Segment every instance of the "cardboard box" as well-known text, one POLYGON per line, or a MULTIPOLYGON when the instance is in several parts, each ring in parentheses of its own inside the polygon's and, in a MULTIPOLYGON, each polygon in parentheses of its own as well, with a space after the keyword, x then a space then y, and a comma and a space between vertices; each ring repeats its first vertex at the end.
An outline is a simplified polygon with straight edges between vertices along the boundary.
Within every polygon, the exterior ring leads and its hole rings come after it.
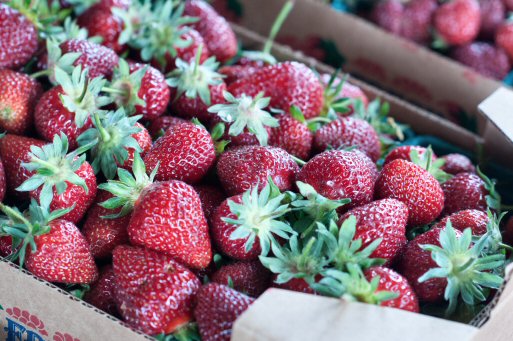
MULTIPOLYGON (((278 34, 278 38, 291 38, 299 42, 318 37, 333 43, 344 61, 343 70, 375 84, 434 112, 442 114, 446 118, 458 123, 464 123, 462 119, 463 111, 474 117, 478 117, 477 105, 503 85, 499 82, 482 76, 469 68, 416 44, 388 33, 372 23, 353 15, 337 11, 320 0, 297 0, 293 9, 278 34)), ((265 36, 280 9, 287 0, 237 0, 239 17, 234 17, 239 24, 265 36)), ((219 6, 227 6, 223 2, 228 0, 216 0, 219 6)), ((480 120, 479 128, 484 129, 485 120, 480 120)))
MULTIPOLYGON (((0 340, 15 341, 32 341, 147 340, 152 338, 132 330, 116 319, 75 298, 56 286, 38 279, 10 262, 0 259, 0 340)), ((321 317, 321 310, 312 308, 327 304, 334 307, 332 317, 340 317, 338 312, 358 313, 364 320, 356 322, 363 328, 367 328, 365 321, 378 320, 389 315, 393 317, 396 325, 393 329, 379 332, 382 335, 395 335, 405 328, 409 327, 418 333, 417 327, 427 332, 435 328, 450 330, 451 336, 457 337, 462 341, 468 336, 476 332, 477 328, 419 315, 355 303, 343 303, 338 300, 305 295, 277 290, 268 290, 236 324, 233 340, 286 340, 285 330, 291 331, 290 335, 296 335, 295 340, 318 339, 336 332, 336 338, 341 337, 340 330, 348 327, 347 323, 338 326, 339 319, 318 320, 319 333, 292 333, 301 325, 315 321, 311 318, 312 311, 321 317), (267 313, 267 308, 277 312, 290 312, 289 308, 293 309, 296 314, 281 316, 267 325, 260 324, 267 313), (402 320, 397 320, 396 314, 400 314, 402 320), (403 326, 404 321, 408 321, 409 325, 403 326)), ((441 137, 462 148, 475 151, 484 139, 442 118, 351 77, 351 82, 361 86, 370 98, 379 97, 391 103, 393 117, 400 121, 410 124, 417 132, 441 137)), ((275 46, 273 53, 279 58, 300 60, 322 71, 331 72, 332 69, 287 48, 275 46)), ((234 27, 239 37, 246 45, 260 49, 263 38, 241 27, 234 27)), ((496 323, 495 312, 504 311, 494 309, 489 323, 496 323)), ((505 292, 513 291, 511 285, 505 288, 505 292)), ((479 332, 486 331, 488 323, 479 332)), ((371 340, 361 336, 359 340, 371 340)), ((353 324, 353 332, 358 331, 353 324)))

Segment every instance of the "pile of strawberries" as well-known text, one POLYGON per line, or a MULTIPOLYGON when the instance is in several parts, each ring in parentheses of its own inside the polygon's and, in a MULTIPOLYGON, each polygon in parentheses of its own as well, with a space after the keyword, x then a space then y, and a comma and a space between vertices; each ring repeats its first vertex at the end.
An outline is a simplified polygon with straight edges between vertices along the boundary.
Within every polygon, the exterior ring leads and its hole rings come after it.
POLYGON ((0 139, 0 255, 20 264, 37 277, 59 285, 138 330, 165 340, 172 333, 179 339, 229 340, 233 322, 269 287, 344 298, 417 312, 427 303, 446 307, 449 316, 462 307, 479 308, 502 283, 507 245, 502 242, 500 230, 500 199, 492 183, 467 157, 456 153, 437 158, 430 147, 398 146, 403 127, 388 116, 388 105, 369 101, 361 89, 334 75, 319 75, 300 62, 277 62, 269 53, 269 43, 264 51, 240 51, 231 26, 202 0, 172 1, 103 0, 33 1, 15 0, 0 4, 0 129, 6 133, 0 139))
POLYGON ((406 2, 397 0, 380 0, 373 3, 371 12, 364 10, 361 14, 367 17, 379 26, 394 34, 422 45, 429 46, 472 68, 485 76, 499 80, 503 80, 513 68, 513 22, 509 17, 508 11, 513 11, 513 0, 450 0, 446 1, 428 0, 411 0, 406 2))

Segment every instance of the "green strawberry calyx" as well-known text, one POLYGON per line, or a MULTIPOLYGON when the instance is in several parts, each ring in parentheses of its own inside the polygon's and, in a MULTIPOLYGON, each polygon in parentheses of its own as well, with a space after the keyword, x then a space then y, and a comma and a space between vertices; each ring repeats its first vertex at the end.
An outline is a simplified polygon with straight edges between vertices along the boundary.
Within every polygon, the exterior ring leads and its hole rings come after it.
POLYGON ((324 224, 318 223, 318 234, 324 236, 328 254, 330 261, 336 269, 343 271, 347 271, 348 264, 356 264, 365 269, 370 267, 384 264, 386 260, 379 258, 371 258, 372 254, 380 244, 383 238, 374 240, 364 248, 362 239, 355 239, 357 221, 355 217, 351 215, 343 222, 339 229, 335 220, 331 220, 327 228, 324 224))
POLYGON ((367 107, 365 107, 362 101, 358 99, 354 100, 354 105, 355 117, 365 120, 375 129, 378 134, 387 144, 392 144, 388 136, 392 136, 403 142, 404 138, 404 131, 409 127, 406 125, 397 123, 393 118, 389 116, 390 110, 390 104, 387 102, 383 102, 378 98, 369 103, 367 107))
POLYGON ((325 277, 318 283, 313 285, 314 289, 320 293, 328 296, 340 298, 350 301, 356 301, 369 304, 380 305, 384 302, 397 298, 400 294, 390 291, 378 290, 380 280, 380 276, 375 276, 370 282, 366 279, 362 270, 357 264, 347 264, 347 272, 331 269, 324 272, 325 277))
POLYGON ((486 254, 484 250, 490 237, 489 232, 482 236, 473 244, 471 228, 465 229, 462 234, 458 237, 449 219, 446 226, 440 233, 439 239, 441 246, 431 245, 419 245, 422 249, 430 252, 432 258, 438 266, 429 270, 418 279, 421 283, 433 278, 446 278, 447 282, 444 297, 449 303, 446 314, 450 316, 456 309, 459 296, 466 304, 471 306, 486 300, 484 288, 498 289, 503 281, 502 277, 492 272, 497 268, 505 266, 505 257, 504 253, 486 254))
POLYGON ((202 63, 200 63, 200 59, 203 45, 200 45, 197 51, 195 60, 188 63, 178 58, 176 60, 176 69, 168 74, 167 84, 171 87, 176 88, 176 95, 174 99, 176 102, 184 93, 186 97, 192 99, 199 97, 205 105, 210 106, 211 104, 211 99, 210 86, 215 86, 223 83, 223 76, 215 71, 219 68, 219 64, 215 59, 215 57, 210 57, 202 63))
POLYGON ((216 114, 225 122, 230 123, 230 127, 228 133, 233 136, 237 136, 247 130, 255 135, 261 146, 266 146, 268 143, 268 133, 265 127, 279 127, 279 121, 268 112, 264 110, 270 103, 270 97, 265 97, 263 92, 259 93, 255 98, 244 94, 237 98, 230 93, 224 90, 223 95, 228 104, 217 104, 210 107, 208 111, 216 114))
POLYGON ((131 73, 129 65, 124 59, 120 58, 118 66, 114 70, 113 79, 109 86, 102 88, 102 91, 107 92, 115 103, 116 103, 118 107, 122 107, 129 116, 136 112, 135 106, 145 106, 146 104, 144 100, 140 98, 138 94, 141 86, 142 80, 146 73, 148 68, 147 65, 131 73))
POLYGON ((64 107, 71 112, 75 114, 75 123, 79 128, 83 127, 87 120, 93 113, 100 111, 100 108, 110 103, 110 98, 99 95, 106 81, 100 77, 97 77, 91 80, 88 77, 88 69, 82 70, 81 65, 75 67, 70 75, 59 67, 55 65, 55 78, 57 83, 62 86, 63 92, 60 97, 64 107))
POLYGON ((122 207, 119 213, 108 215, 102 218, 113 219, 125 216, 131 213, 135 204, 138 200, 143 190, 154 182, 154 179, 158 169, 158 164, 149 175, 147 175, 145 165, 139 153, 135 151, 132 169, 133 175, 128 171, 122 168, 118 168, 118 180, 110 180, 106 183, 100 184, 97 188, 110 192, 113 196, 113 197, 99 204, 103 207, 112 210, 122 207))
POLYGON ((63 55, 58 42, 54 37, 46 39, 47 59, 47 64, 46 69, 31 74, 31 77, 36 78, 43 76, 47 76, 50 82, 55 85, 58 84, 56 78, 55 71, 56 73, 56 68, 60 68, 63 71, 68 74, 72 73, 74 68, 74 64, 79 57, 81 56, 82 52, 70 52, 63 55))
POLYGON ((50 222, 63 216, 71 211, 75 205, 71 207, 50 212, 49 206, 51 202, 45 198, 41 198, 39 205, 36 200, 32 199, 28 210, 24 213, 20 212, 18 208, 8 206, 4 204, 0 203, 0 210, 6 215, 0 218, 0 236, 12 236, 13 253, 7 258, 12 261, 18 260, 20 267, 22 267, 26 257, 27 248, 29 245, 32 252, 37 252, 37 246, 35 242, 35 237, 49 233, 51 229, 49 225, 50 222))
POLYGON ((139 115, 130 117, 126 116, 124 109, 121 108, 116 111, 112 111, 100 116, 97 112, 93 116, 93 121, 94 127, 89 129, 80 135, 77 140, 80 146, 94 144, 89 153, 92 161, 91 163, 96 175, 101 171, 107 179, 112 179, 116 176, 117 170, 117 165, 123 165, 129 157, 128 148, 132 149, 139 153, 142 152, 140 145, 133 136, 143 130, 135 124, 143 116, 139 115))
POLYGON ((184 36, 191 28, 187 25, 198 21, 199 19, 183 15, 185 5, 183 2, 177 5, 171 0, 155 2, 154 7, 149 11, 145 17, 138 16, 139 22, 134 25, 134 21, 130 13, 121 14, 121 18, 125 23, 125 29, 127 33, 123 32, 120 36, 120 42, 125 42, 131 47, 140 50, 141 58, 145 61, 156 60, 164 69, 167 64, 169 56, 173 57, 177 57, 177 49, 189 47, 194 41, 184 38, 184 36))
POLYGON ((502 207, 501 204, 501 197, 495 187, 495 180, 493 180, 488 177, 481 171, 479 167, 477 167, 476 171, 478 175, 484 183, 484 186, 488 193, 485 197, 486 198, 487 206, 491 209, 495 211, 500 212, 502 207))
POLYGON ((329 81, 325 88, 324 95, 324 107, 321 116, 331 118, 332 120, 336 118, 338 113, 344 114, 351 111, 350 107, 354 102, 351 98, 341 97, 340 94, 344 86, 347 81, 348 75, 344 75, 340 80, 339 76, 338 78, 340 70, 336 70, 330 77, 329 81))
POLYGON ((281 246, 278 244, 272 244, 272 251, 275 257, 270 257, 260 256, 259 258, 262 264, 272 272, 278 275, 275 282, 278 284, 286 283, 292 279, 297 278, 304 279, 308 284, 315 283, 316 277, 325 269, 329 262, 327 258, 324 254, 324 239, 322 235, 320 238, 311 237, 308 241, 300 240, 297 235, 293 235, 289 240, 287 246, 281 246))
POLYGON ((33 191, 42 186, 41 190, 40 197, 43 202, 52 202, 54 195, 54 189, 57 195, 63 194, 68 187, 68 183, 82 187, 87 193, 89 189, 86 184, 85 180, 78 175, 76 173, 85 161, 86 157, 84 153, 94 145, 93 143, 86 144, 68 154, 68 139, 66 135, 62 133, 61 135, 55 135, 52 143, 40 147, 36 146, 30 146, 30 162, 20 164, 26 169, 34 174, 17 188, 18 191, 33 191))
POLYGON ((284 215, 290 211, 289 203, 281 204, 287 196, 284 192, 276 196, 272 195, 272 186, 268 184, 259 192, 257 185, 243 193, 242 198, 242 203, 238 204, 231 200, 227 201, 231 212, 237 216, 236 219, 224 217, 223 221, 237 226, 231 235, 229 239, 247 239, 245 246, 246 253, 251 250, 257 237, 259 238, 262 256, 267 256, 270 250, 272 245, 277 243, 275 235, 287 240, 296 233, 288 223, 282 219, 284 215))
POLYGON ((452 175, 445 172, 441 169, 445 163, 445 159, 441 158, 434 160, 434 156, 433 151, 431 146, 428 146, 425 152, 421 155, 418 150, 412 148, 410 152, 410 158, 413 163, 421 167, 431 174, 439 183, 443 183, 452 178, 452 175))

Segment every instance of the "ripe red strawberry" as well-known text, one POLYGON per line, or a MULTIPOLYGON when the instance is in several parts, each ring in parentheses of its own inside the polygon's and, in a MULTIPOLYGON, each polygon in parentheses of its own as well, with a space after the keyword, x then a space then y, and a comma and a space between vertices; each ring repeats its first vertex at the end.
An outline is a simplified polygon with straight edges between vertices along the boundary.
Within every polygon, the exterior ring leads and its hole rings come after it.
POLYGON ((457 175, 455 174, 466 172, 471 173, 475 173, 476 170, 471 160, 467 157, 461 154, 453 153, 455 154, 449 154, 442 157, 445 161, 445 163, 442 167, 442 170, 450 174, 457 175))
POLYGON ((87 212, 86 219, 83 226, 82 231, 90 246, 92 255, 96 259, 100 259, 109 257, 116 246, 128 243, 128 239, 127 226, 130 219, 129 215, 116 218, 104 218, 102 217, 120 213, 119 210, 109 210, 99 205, 113 196, 109 193, 104 191, 99 191, 97 195, 94 203, 87 212))
POLYGON ((3 236, 5 237, 0 237, 0 257, 8 257, 12 252, 12 238, 9 236, 3 236))
POLYGON ((403 17, 404 8, 401 2, 397 0, 384 0, 377 3, 373 10, 372 15, 372 20, 379 26, 385 30, 396 35, 400 35, 401 31, 401 21, 403 17))
POLYGON ((192 187, 180 181, 158 182, 145 188, 140 195, 127 228, 131 243, 137 245, 141 245, 170 255, 188 267, 199 269, 207 267, 212 259, 212 253, 208 231, 208 226, 204 215, 199 197, 192 187))
MULTIPOLYGON (((444 214, 447 215, 466 209, 474 209, 482 211, 486 211, 488 206, 487 201, 487 197, 492 197, 495 195, 493 190, 478 175, 471 173, 459 173, 442 185, 443 192, 445 196, 445 203, 444 214)), ((496 209, 496 207, 491 208, 496 209)))
POLYGON ((212 282, 218 283, 228 286, 233 283, 232 288, 251 297, 259 297, 269 286, 271 273, 258 261, 242 262, 236 262, 222 267, 212 275, 212 282))
POLYGON ((26 134, 33 126, 33 117, 34 107, 42 94, 43 90, 40 84, 35 80, 27 75, 6 69, 0 70, 0 130, 10 133, 17 134, 26 134))
POLYGON ((261 252, 260 241, 257 236, 251 249, 246 250, 245 245, 248 239, 232 239, 231 236, 233 232, 237 229, 237 225, 231 224, 223 220, 226 219, 237 219, 237 215, 230 210, 229 203, 230 201, 238 204, 242 204, 242 195, 238 195, 227 198, 219 205, 214 212, 211 218, 211 235, 217 249, 231 258, 238 260, 245 261, 258 259, 258 256, 261 252))
POLYGON ((311 288, 311 286, 302 278, 293 278, 286 282, 281 284, 276 283, 277 275, 273 276, 273 282, 272 287, 299 292, 310 294, 316 294, 315 290, 311 288))
POLYGON ((226 197, 225 193, 222 190, 219 186, 209 185, 203 184, 205 185, 197 185, 193 186, 195 190, 198 194, 201 201, 202 206, 204 214, 208 221, 217 207, 223 202, 226 197))
POLYGON ((488 43, 480 42, 475 42, 455 48, 451 53, 451 57, 461 63, 470 67, 484 76, 500 80, 504 79, 510 70, 511 66, 508 56, 504 50, 488 43))
MULTIPOLYGON (((439 302, 443 299, 445 288, 447 285, 447 278, 434 278, 422 283, 419 282, 419 278, 432 268, 436 268, 438 266, 431 257, 431 252, 421 249, 421 245, 430 244, 440 246, 439 236, 443 228, 435 228, 418 236, 408 243, 404 249, 403 254, 398 265, 400 272, 408 281, 412 286, 420 301, 425 302, 439 302)), ((460 236, 462 232, 456 231, 456 235, 460 236)))
POLYGON ((77 18, 77 24, 81 27, 87 29, 89 37, 97 36, 102 38, 101 44, 119 54, 126 48, 124 45, 119 43, 119 37, 123 29, 123 21, 111 12, 110 8, 106 8, 100 3, 92 6, 77 18))
POLYGON ((226 84, 224 83, 220 74, 216 72, 219 63, 212 57, 200 63, 200 59, 202 48, 200 48, 196 59, 189 62, 184 61, 179 58, 176 62, 176 69, 170 73, 167 81, 171 88, 171 109, 178 116, 188 119, 196 118, 205 123, 209 123, 213 115, 207 110, 211 105, 225 102, 224 101, 223 93, 226 89, 226 84))
POLYGON ((278 115, 279 126, 277 127, 271 128, 269 138, 269 145, 276 147, 282 148, 290 154, 304 160, 308 158, 311 152, 313 140, 313 134, 308 128, 304 121, 304 116, 298 119, 288 114, 278 115))
POLYGON ((128 9, 130 6, 132 1, 130 0, 100 0, 99 3, 102 6, 106 9, 112 9, 114 6, 115 8, 128 9))
POLYGON ((259 146, 243 146, 228 150, 220 156, 217 165, 217 173, 220 181, 227 194, 232 195, 240 194, 256 185, 260 188, 265 187, 270 176, 274 182, 281 191, 289 190, 293 187, 296 174, 300 169, 289 154, 280 148, 259 146))
POLYGON ((400 309, 418 313, 420 310, 417 296, 412 287, 405 278, 396 272, 388 268, 387 267, 376 267, 371 267, 364 272, 365 276, 368 281, 373 281, 371 280, 379 275, 379 283, 376 291, 390 291, 399 295, 397 298, 385 301, 380 304, 382 306, 400 309))
POLYGON ((437 180, 427 171, 421 167, 411 162, 405 160, 397 159, 385 165, 382 170, 376 183, 375 198, 393 198, 403 202, 408 206, 409 211, 408 226, 415 226, 429 223, 438 217, 444 207, 444 194, 437 180))
MULTIPOLYGON (((412 146, 406 145, 408 146, 400 146, 393 149, 386 157, 384 163, 385 164, 389 163, 394 160, 399 159, 405 160, 407 161, 411 161, 411 153, 413 150, 417 151, 419 156, 422 157, 425 153, 427 150, 426 148, 419 146, 412 146)), ((432 161, 438 160, 437 159, 436 154, 435 156, 433 153, 432 157, 432 161)))
POLYGON ((461 45, 474 41, 479 32, 481 20, 481 13, 478 1, 476 0, 452 0, 442 5, 435 11, 433 22, 436 32, 445 43, 451 45, 461 45))
POLYGON ((57 210, 75 207, 61 218, 76 224, 80 221, 89 207, 93 203, 97 189, 96 177, 91 166, 85 159, 85 155, 79 157, 84 148, 78 149, 74 152, 68 154, 68 142, 65 135, 55 135, 52 144, 48 144, 42 147, 32 146, 29 161, 22 166, 34 174, 16 189, 20 191, 28 191, 31 198, 44 200, 50 203, 50 210, 57 210))
POLYGON ((230 85, 239 79, 243 79, 254 73, 264 66, 263 62, 261 65, 240 65, 236 64, 232 65, 227 65, 223 66, 218 70, 220 74, 225 75, 224 82, 228 85, 230 85))
POLYGON ((36 52, 38 48, 38 35, 37 30, 33 23, 25 16, 16 10, 5 4, 0 3, 0 48, 2 52, 0 55, 0 69, 8 68, 11 69, 18 69, 28 63, 29 61, 36 52))
POLYGON ((401 18, 401 31, 400 36, 415 42, 423 44, 427 43, 429 41, 431 32, 433 15, 438 6, 437 0, 414 0, 405 4, 403 14, 401 18))
POLYGON ((372 200, 374 191, 374 185, 377 171, 376 167, 368 157, 362 153, 355 151, 344 151, 334 150, 324 152, 314 157, 308 162, 303 167, 298 174, 297 180, 311 185, 321 195, 332 200, 337 200, 346 198, 350 198, 351 202, 343 208, 350 208, 359 206, 368 203, 372 200))
POLYGON ((382 239, 381 244, 371 253, 371 258, 382 258, 390 261, 398 254, 400 250, 406 243, 406 228, 408 217, 408 207, 400 201, 393 199, 383 199, 361 206, 352 209, 343 215, 339 220, 339 224, 346 220, 349 216, 353 216, 357 219, 355 239, 362 239, 362 247, 366 247, 371 243, 380 238, 382 239))
POLYGON ((20 165, 23 163, 29 162, 31 158, 30 153, 30 147, 32 146, 41 147, 48 142, 22 136, 8 134, 1 138, 0 139, 0 157, 4 166, 6 185, 6 193, 8 197, 19 199, 29 199, 28 193, 26 193, 15 190, 33 174, 29 171, 20 165))
POLYGON ((511 11, 513 11, 513 1, 511 0, 503 0, 503 2, 506 8, 506 10, 511 11))
POLYGON ((381 144, 378 135, 372 126, 365 121, 357 118, 349 117, 341 117, 336 120, 332 121, 316 131, 314 138, 314 149, 319 152, 326 150, 330 146, 335 149, 355 146, 370 157, 375 163, 381 155, 381 144))
POLYGON ((323 85, 313 71, 303 64, 295 62, 285 62, 264 67, 244 79, 241 79, 233 83, 228 87, 228 91, 237 98, 243 94, 254 97, 261 92, 264 92, 264 96, 271 97, 270 107, 288 111, 292 105, 297 106, 307 119, 317 116, 321 113, 323 106, 323 85))
POLYGON ((174 260, 171 256, 143 248, 128 246, 118 246, 113 253, 114 285, 115 296, 119 311, 125 321, 131 326, 149 335, 166 334, 171 333, 181 326, 189 322, 192 318, 192 312, 193 300, 201 284, 195 275, 189 270, 174 260))
POLYGON ((512 61, 513 59, 513 22, 507 21, 501 24, 498 28, 496 32, 495 39, 495 43, 498 47, 503 49, 512 61))
MULTIPOLYGON (((132 136, 140 147, 141 151, 140 153, 142 157, 151 149, 152 145, 152 139, 147 129, 140 123, 136 123, 135 125, 140 131, 132 135, 132 136)), ((128 157, 126 161, 120 166, 125 169, 131 169, 133 165, 134 155, 136 150, 132 148, 127 148, 128 152, 128 157)))
POLYGON ((198 18, 199 20, 192 25, 202 36, 210 52, 221 62, 225 62, 234 57, 235 57, 238 51, 238 44, 235 34, 226 19, 220 15, 207 2, 196 0, 187 0, 185 7, 184 14, 189 16, 198 18))
POLYGON ((80 52, 81 54, 79 58, 74 63, 75 66, 81 65, 83 69, 87 68, 89 71, 88 75, 91 79, 99 76, 110 77, 112 74, 113 70, 118 64, 119 58, 115 52, 109 48, 86 40, 71 39, 62 43, 60 46, 63 55, 70 52, 80 52))
POLYGON ((115 286, 115 277, 112 265, 109 264, 100 269, 100 272, 98 281, 91 285, 90 290, 86 292, 83 298, 84 301, 109 314, 117 317, 118 313, 114 294, 115 286))
POLYGON ((214 143, 207 130, 199 126, 190 124, 182 124, 171 127, 164 136, 157 140, 153 146, 144 158, 144 162, 149 170, 153 170, 159 163, 156 179, 160 181, 167 180, 180 180, 190 183, 197 183, 202 179, 213 165, 216 159, 214 143))
POLYGON ((481 12, 481 16, 480 37, 487 40, 491 40, 495 37, 495 33, 497 29, 504 20, 506 16, 506 9, 504 4, 502 0, 479 0, 480 8, 481 12))
POLYGON ((194 315, 199 327, 202 341, 230 341, 231 333, 232 326, 236 319, 253 303, 254 299, 249 297, 221 284, 211 283, 201 287, 197 295, 197 304, 194 310, 194 315))
POLYGON ((484 235, 487 231, 487 225, 489 221, 488 215, 485 212, 473 209, 469 209, 467 210, 463 210, 452 214, 445 217, 432 228, 444 228, 446 225, 449 218, 454 228, 463 232, 467 228, 471 228, 473 235, 484 235))
POLYGON ((4 167, 2 162, 0 158, 0 202, 2 202, 4 198, 6 191, 6 177, 4 167))
POLYGON ((164 133, 171 127, 183 123, 189 123, 186 120, 172 116, 166 116, 161 116, 152 121, 148 128, 149 133, 154 140, 164 135, 164 133))

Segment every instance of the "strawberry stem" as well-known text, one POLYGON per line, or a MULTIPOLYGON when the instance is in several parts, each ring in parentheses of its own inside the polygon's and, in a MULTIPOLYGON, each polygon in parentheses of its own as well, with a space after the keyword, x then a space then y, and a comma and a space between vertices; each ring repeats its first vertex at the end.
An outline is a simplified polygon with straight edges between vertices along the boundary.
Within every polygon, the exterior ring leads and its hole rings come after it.
POLYGON ((94 113, 93 118, 95 125, 99 132, 103 141, 107 141, 110 140, 111 137, 109 133, 103 126, 101 123, 101 122, 98 112, 94 113))
POLYGON ((43 70, 30 74, 29 76, 35 79, 41 77, 45 76, 49 76, 51 72, 49 69, 45 69, 47 70, 43 70))
POLYGON ((298 165, 302 166, 306 164, 306 162, 300 159, 293 155, 290 155, 292 158, 298 165))
POLYGON ((127 92, 121 89, 112 88, 108 87, 102 87, 102 91, 108 93, 120 95, 125 96, 127 92))
POLYGON ((195 57, 195 61, 192 74, 193 74, 193 77, 197 77, 198 73, 199 66, 201 61, 201 55, 203 47, 203 43, 198 46, 197 52, 195 57))
POLYGON ((267 40, 265 44, 263 49, 263 53, 270 54, 276 36, 290 12, 293 9, 294 3, 293 1, 288 1, 282 8, 272 27, 267 40))

